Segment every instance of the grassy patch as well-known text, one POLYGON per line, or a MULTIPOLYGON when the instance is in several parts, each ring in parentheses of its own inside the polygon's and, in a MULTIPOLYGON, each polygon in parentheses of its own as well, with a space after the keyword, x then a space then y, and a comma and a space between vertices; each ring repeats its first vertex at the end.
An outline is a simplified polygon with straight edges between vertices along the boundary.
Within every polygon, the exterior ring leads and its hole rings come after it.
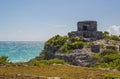
POLYGON ((120 74, 104 74, 105 78, 106 79, 116 79, 120 78, 120 74))
MULTIPOLYGON (((28 67, 24 66, 14 66, 4 67, 0 67, 0 76, 1 74, 10 75, 14 75, 18 74, 27 75, 25 74, 32 75, 36 75, 40 76, 53 77, 57 76, 62 78, 65 79, 104 79, 108 76, 106 75, 102 75, 105 74, 113 74, 115 73, 111 71, 107 71, 98 69, 88 68, 75 66, 59 65, 43 65, 39 66, 26 66, 28 67)), ((116 75, 120 74, 120 72, 116 72, 115 75, 116 75)))
POLYGON ((60 64, 68 64, 63 60, 62 60, 55 58, 56 59, 44 60, 38 60, 34 59, 28 63, 31 65, 38 66, 43 65, 47 65, 60 64))

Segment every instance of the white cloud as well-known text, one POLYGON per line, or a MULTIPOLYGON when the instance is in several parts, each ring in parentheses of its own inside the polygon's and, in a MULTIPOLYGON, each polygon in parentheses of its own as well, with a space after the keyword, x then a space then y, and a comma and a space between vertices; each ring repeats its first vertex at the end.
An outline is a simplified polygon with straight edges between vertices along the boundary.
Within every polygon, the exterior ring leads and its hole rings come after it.
POLYGON ((114 35, 120 35, 120 26, 116 25, 112 25, 114 26, 110 26, 107 31, 111 34, 114 35))

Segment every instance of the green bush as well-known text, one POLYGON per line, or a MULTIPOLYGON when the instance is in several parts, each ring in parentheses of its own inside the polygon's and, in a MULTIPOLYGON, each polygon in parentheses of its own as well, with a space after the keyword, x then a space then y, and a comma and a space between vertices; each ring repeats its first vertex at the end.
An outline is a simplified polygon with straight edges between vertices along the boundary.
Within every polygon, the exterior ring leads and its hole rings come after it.
POLYGON ((3 65, 8 63, 8 56, 1 56, 0 59, 0 64, 4 64, 3 65))
POLYGON ((102 48, 105 48, 104 44, 102 44, 101 43, 100 48, 104 49, 102 48))
POLYGON ((105 31, 103 34, 103 36, 107 41, 108 42, 107 38, 108 39, 115 40, 116 41, 120 41, 120 37, 116 35, 109 35, 109 32, 105 31))
POLYGON ((39 56, 40 59, 44 59, 46 54, 46 53, 43 49, 39 56))
POLYGON ((59 50, 60 53, 72 53, 72 50, 77 49, 82 49, 84 46, 84 42, 78 41, 75 42, 67 41, 59 50))
POLYGON ((104 74, 105 79, 119 79, 120 77, 120 75, 110 74, 104 74))
POLYGON ((76 36, 69 39, 71 40, 69 41, 74 42, 80 41, 84 38, 81 36, 76 36))
POLYGON ((112 41, 112 44, 115 45, 118 43, 116 41, 112 41))
POLYGON ((93 59, 97 58, 96 59, 99 61, 95 64, 93 65, 96 67, 109 68, 117 69, 120 70, 120 55, 118 51, 116 50, 108 49, 103 51, 99 54, 97 54, 93 56, 93 59))
POLYGON ((108 44, 110 40, 108 39, 106 39, 106 43, 108 44))
POLYGON ((118 59, 119 57, 120 59, 120 55, 114 54, 109 54, 111 55, 107 55, 103 56, 103 60, 102 61, 106 63, 110 62, 114 62, 113 61, 118 59))
POLYGON ((105 39, 109 38, 109 32, 105 31, 104 30, 103 36, 105 39))
POLYGON ((72 44, 71 42, 70 49, 82 49, 84 46, 84 42, 73 42, 72 44))
POLYGON ((55 46, 58 50, 67 40, 67 36, 63 36, 57 35, 48 40, 45 44, 45 48, 50 49, 50 50, 54 48, 55 46))
POLYGON ((91 46, 94 45, 94 42, 89 42, 88 41, 87 46, 91 46))
POLYGON ((103 51, 100 53, 100 56, 103 56, 113 54, 118 54, 118 51, 117 50, 107 49, 103 51))
POLYGON ((120 37, 116 35, 111 35, 110 38, 111 40, 120 41, 120 37))
POLYGON ((65 43, 59 50, 60 53, 70 53, 70 49, 71 50, 69 46, 68 47, 68 43, 65 43))

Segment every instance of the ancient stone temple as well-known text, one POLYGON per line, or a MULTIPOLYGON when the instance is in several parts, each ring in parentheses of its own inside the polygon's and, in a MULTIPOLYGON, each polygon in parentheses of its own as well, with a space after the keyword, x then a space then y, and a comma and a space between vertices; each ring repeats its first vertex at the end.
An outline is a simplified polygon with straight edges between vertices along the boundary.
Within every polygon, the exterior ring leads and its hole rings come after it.
POLYGON ((69 34, 70 37, 77 36, 83 36, 85 38, 97 39, 101 39, 103 36, 103 35, 102 31, 97 31, 97 22, 95 21, 81 21, 77 23, 77 31, 73 31, 70 33, 69 34))

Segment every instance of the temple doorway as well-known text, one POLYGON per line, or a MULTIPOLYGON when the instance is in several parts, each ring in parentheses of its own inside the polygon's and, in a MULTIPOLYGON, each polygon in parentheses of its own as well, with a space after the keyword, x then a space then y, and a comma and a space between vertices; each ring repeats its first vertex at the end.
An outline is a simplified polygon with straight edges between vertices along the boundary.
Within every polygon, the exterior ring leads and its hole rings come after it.
POLYGON ((83 26, 83 31, 87 31, 87 29, 88 31, 87 26, 83 26))

